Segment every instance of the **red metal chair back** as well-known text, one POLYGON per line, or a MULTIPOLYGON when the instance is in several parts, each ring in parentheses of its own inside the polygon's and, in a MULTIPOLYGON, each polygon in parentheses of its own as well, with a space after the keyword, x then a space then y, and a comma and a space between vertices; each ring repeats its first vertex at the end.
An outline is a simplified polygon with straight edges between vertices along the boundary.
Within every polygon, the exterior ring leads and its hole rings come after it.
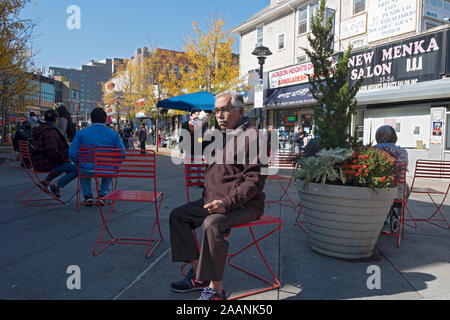
POLYGON ((190 159, 192 160, 187 159, 184 164, 185 168, 185 181, 187 197, 187 201, 190 202, 189 187, 193 186, 197 186, 204 187, 205 171, 207 165, 203 163, 198 159, 190 159), (200 163, 194 163, 198 161, 200 163))
POLYGON ((34 170, 31 159, 31 154, 28 141, 23 141, 19 141, 19 152, 21 161, 24 167, 27 171, 31 169, 33 172, 34 170))
POLYGON ((141 154, 141 150, 122 150, 119 152, 112 152, 100 150, 95 151, 95 175, 98 179, 99 177, 120 178, 144 178, 153 180, 153 190, 156 198, 156 153, 150 149, 145 154, 141 154))
POLYGON ((423 178, 446 179, 450 179, 450 161, 434 160, 416 160, 416 166, 414 175, 414 179, 417 178, 423 178))
POLYGON ((395 199, 393 203, 397 203, 401 204, 400 214, 399 221, 399 230, 395 233, 386 233, 382 232, 383 235, 394 237, 397 239, 397 247, 400 247, 400 243, 403 236, 405 223, 406 196, 407 189, 406 176, 407 169, 408 165, 405 163, 396 163, 395 175, 394 178, 398 188, 402 188, 401 199, 395 199))

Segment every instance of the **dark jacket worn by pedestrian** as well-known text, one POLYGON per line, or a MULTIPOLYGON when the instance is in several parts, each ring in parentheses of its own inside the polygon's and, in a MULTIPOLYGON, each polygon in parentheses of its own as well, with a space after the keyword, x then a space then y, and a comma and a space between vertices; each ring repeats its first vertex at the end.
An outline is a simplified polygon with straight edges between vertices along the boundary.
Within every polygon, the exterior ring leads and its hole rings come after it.
MULTIPOLYGON (((219 164, 213 163, 208 165, 205 172, 205 186, 203 194, 204 203, 209 203, 215 200, 223 200, 227 212, 245 205, 250 206, 259 211, 263 214, 264 208, 265 195, 263 191, 265 183, 265 176, 261 174, 261 168, 263 167, 258 158, 255 164, 251 164, 249 157, 250 146, 258 143, 258 131, 252 126, 248 117, 245 117, 231 134, 234 135, 234 160, 232 164, 228 164, 226 160, 227 148, 233 145, 229 142, 224 146, 223 155, 223 164, 219 164), (237 163, 239 159, 237 149, 245 147, 245 163, 241 164, 237 163), (245 146, 238 145, 239 135, 244 133, 251 137, 246 141, 245 146), (256 135, 250 135, 250 130, 254 130, 256 135)), ((229 137, 224 136, 224 145, 229 137)))
POLYGON ((32 138, 32 129, 31 125, 28 121, 24 121, 17 130, 14 137, 13 142, 13 147, 15 151, 19 151, 19 143, 20 141, 24 141, 31 142, 32 138))
POLYGON ((34 148, 31 158, 35 170, 43 172, 47 172, 69 161, 68 154, 69 146, 65 138, 54 124, 48 123, 44 123, 33 129, 33 139, 32 143, 34 148))

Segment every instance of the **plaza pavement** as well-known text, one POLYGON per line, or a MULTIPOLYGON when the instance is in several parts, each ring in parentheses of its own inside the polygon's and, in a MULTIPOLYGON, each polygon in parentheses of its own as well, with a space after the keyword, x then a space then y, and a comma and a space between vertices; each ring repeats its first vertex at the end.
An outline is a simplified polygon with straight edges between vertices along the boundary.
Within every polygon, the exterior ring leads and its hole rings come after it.
MULTIPOLYGON (((101 227, 101 221, 97 207, 76 209, 75 199, 65 206, 26 208, 14 202, 14 197, 30 186, 24 170, 14 161, 4 161, 0 169, 0 299, 13 300, 33 299, 46 300, 87 300, 91 299, 108 300, 169 300, 198 299, 199 292, 184 294, 173 293, 170 289, 170 282, 180 279, 180 263, 172 263, 171 258, 168 218, 172 209, 186 202, 183 167, 174 165, 169 157, 167 149, 161 149, 157 161, 157 189, 165 194, 159 217, 164 240, 148 260, 144 257, 145 246, 114 245, 95 257, 91 253, 101 227), (67 268, 73 265, 79 266, 81 273, 81 290, 69 290, 67 286, 67 268)), ((374 255, 368 259, 353 261, 332 258, 313 252, 309 247, 307 235, 295 222, 296 213, 290 208, 273 205, 266 210, 266 215, 281 217, 284 223, 281 231, 262 241, 261 248, 281 283, 281 289, 247 297, 252 300, 369 299, 450 299, 450 230, 442 229, 425 223, 419 223, 416 229, 407 227, 401 247, 397 248, 393 238, 383 236, 379 238, 374 255), (377 265, 381 272, 381 288, 371 290, 367 287, 368 267, 377 265)), ((152 204, 135 203, 120 203, 112 215, 111 230, 122 235, 148 235, 151 229, 154 215, 152 204)), ((261 282, 227 266, 225 270, 224 285, 229 295, 234 296, 262 287, 261 282)), ((413 195, 408 204, 416 217, 423 217, 432 210, 432 204, 425 197, 413 195)), ((237 263, 267 275, 255 249, 236 259, 237 263)), ((250 240, 248 230, 239 229, 233 231, 229 239, 230 251, 250 240)), ((276 198, 280 191, 276 182, 268 182, 265 190, 268 198, 276 198)), ((63 198, 67 199, 74 194, 76 187, 75 182, 63 190, 63 198)), ((141 184, 136 180, 122 182, 121 187, 132 187, 141 184)), ((294 184, 288 193, 296 202, 298 198, 294 184)), ((443 211, 450 220, 450 208, 447 200, 443 211)), ((201 197, 200 189, 194 189, 193 199, 201 197)), ((444 187, 436 181, 436 186, 444 187)))

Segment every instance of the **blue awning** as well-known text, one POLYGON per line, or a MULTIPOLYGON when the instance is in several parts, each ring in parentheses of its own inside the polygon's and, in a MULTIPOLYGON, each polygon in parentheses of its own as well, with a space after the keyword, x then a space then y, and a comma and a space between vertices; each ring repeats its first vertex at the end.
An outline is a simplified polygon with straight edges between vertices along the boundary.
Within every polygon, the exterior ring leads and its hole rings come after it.
POLYGON ((215 96, 207 91, 203 91, 196 93, 182 95, 163 100, 158 102, 157 108, 161 108, 178 110, 185 111, 190 111, 194 109, 209 111, 213 110, 215 102, 215 96))
POLYGON ((270 89, 266 90, 264 97, 264 106, 269 108, 278 107, 294 106, 302 104, 309 104, 317 102, 313 97, 310 91, 311 86, 308 84, 303 84, 301 85, 293 86, 274 89, 270 89))

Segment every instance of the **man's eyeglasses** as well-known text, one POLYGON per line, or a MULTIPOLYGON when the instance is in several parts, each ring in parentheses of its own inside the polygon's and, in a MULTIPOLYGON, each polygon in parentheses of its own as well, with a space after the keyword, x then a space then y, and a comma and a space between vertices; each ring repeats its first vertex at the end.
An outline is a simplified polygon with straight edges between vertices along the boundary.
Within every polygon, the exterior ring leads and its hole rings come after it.
POLYGON ((236 109, 236 107, 229 106, 225 106, 227 107, 213 109, 213 113, 216 115, 220 113, 227 113, 231 112, 232 109, 236 109))

